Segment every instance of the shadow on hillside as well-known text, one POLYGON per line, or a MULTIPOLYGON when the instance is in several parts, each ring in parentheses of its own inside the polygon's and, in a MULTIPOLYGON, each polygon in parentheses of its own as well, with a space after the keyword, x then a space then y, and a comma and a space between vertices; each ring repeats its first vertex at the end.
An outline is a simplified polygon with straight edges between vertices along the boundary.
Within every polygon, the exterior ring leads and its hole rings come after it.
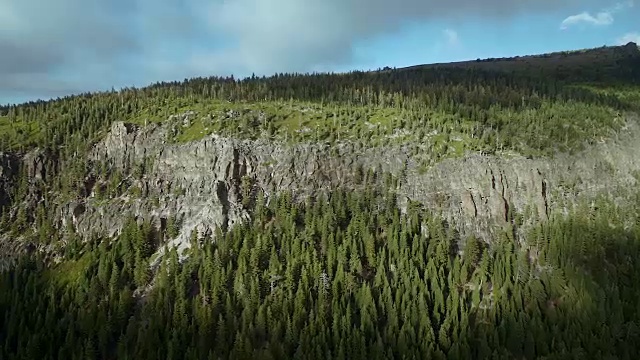
POLYGON ((640 350, 640 287, 640 263, 640 234, 619 228, 611 228, 607 222, 598 224, 584 220, 568 218, 550 227, 550 255, 546 261, 555 270, 539 271, 529 282, 523 281, 527 290, 505 293, 495 304, 494 310, 478 314, 475 320, 481 325, 467 337, 468 342, 474 350, 474 358, 517 358, 602 359, 607 358, 634 359, 640 350))
MULTIPOLYGON (((596 222, 570 218, 548 225, 546 231, 550 242, 547 260, 557 272, 540 271, 528 281, 522 281, 521 289, 507 292, 497 299, 492 309, 448 325, 461 331, 449 338, 440 334, 435 323, 436 338, 432 348, 439 349, 432 356, 450 359, 483 358, 524 359, 545 358, 572 359, 602 359, 606 358, 633 359, 640 349, 638 302, 640 298, 639 234, 619 228, 611 228, 607 222, 596 222)), ((52 298, 40 301, 50 287, 46 276, 36 280, 32 274, 42 273, 42 269, 33 262, 24 264, 20 272, 3 276, 0 280, 0 313, 4 314, 0 339, 0 357, 4 359, 32 358, 37 359, 73 358, 100 359, 98 354, 124 352, 141 359, 151 357, 170 358, 166 353, 154 353, 166 348, 176 359, 217 359, 214 353, 198 354, 197 346, 207 347, 209 342, 218 340, 204 336, 212 329, 196 329, 188 317, 208 315, 201 310, 174 316, 188 316, 183 320, 171 318, 144 319, 153 310, 142 311, 142 321, 127 318, 133 314, 133 304, 95 302, 87 296, 94 290, 83 274, 76 280, 80 285, 76 290, 80 300, 87 297, 86 303, 72 304, 71 313, 54 306, 58 303, 65 303, 70 295, 63 292, 52 298), (146 333, 152 324, 159 328, 184 321, 184 334, 167 328, 165 335, 146 333), (75 317, 81 331, 66 333, 75 317), (17 302, 17 292, 23 292, 25 301, 17 302), (48 327, 56 330, 45 333, 36 330, 48 327), (198 334, 199 339, 186 338, 186 334, 198 334), (103 309, 108 311, 91 312, 90 308, 103 309), (179 347, 190 343, 189 350, 179 347), (21 314, 19 320, 9 314, 21 314), (136 352, 141 347, 148 350, 136 352)), ((345 358, 354 359, 404 358, 404 347, 415 348, 427 339, 406 329, 398 337, 403 339, 392 346, 358 336, 335 339, 322 336, 305 340, 314 345, 316 341, 335 341, 346 344, 345 358), (364 347, 364 341, 375 345, 364 347)), ((221 348, 242 348, 235 358, 271 358, 265 349, 249 349, 246 344, 229 343, 221 348)), ((283 335, 295 342, 288 347, 295 352, 294 358, 325 358, 328 354, 296 352, 295 343, 310 335, 305 333, 283 335)), ((291 356, 280 344, 270 344, 272 350, 286 358, 291 356)), ((415 312, 406 314, 405 322, 421 321, 415 312)), ((331 334, 335 329, 328 325, 323 329, 316 329, 320 334, 331 334)), ((100 265, 94 261, 84 272, 97 271, 100 265)), ((386 317, 385 309, 378 309, 379 317, 386 317)), ((156 306, 165 306, 161 297, 156 306)), ((166 293, 167 299, 176 296, 166 293)), ((332 358, 339 352, 335 348, 332 358)), ((244 321, 239 314, 237 321, 244 321)))

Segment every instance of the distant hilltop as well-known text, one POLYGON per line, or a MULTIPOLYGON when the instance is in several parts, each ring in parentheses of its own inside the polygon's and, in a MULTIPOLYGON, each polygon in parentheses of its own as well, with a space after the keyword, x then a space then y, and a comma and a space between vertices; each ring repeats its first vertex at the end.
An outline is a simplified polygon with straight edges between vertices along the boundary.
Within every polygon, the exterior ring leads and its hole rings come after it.
POLYGON ((559 79, 574 79, 583 75, 583 68, 597 68, 600 77, 632 79, 640 79, 640 50, 635 42, 630 42, 625 45, 615 46, 604 46, 597 48, 590 48, 520 56, 479 59, 446 63, 422 64, 396 69, 400 71, 408 70, 415 71, 438 68, 456 68, 506 72, 511 74, 518 73, 530 75, 530 70, 534 68, 539 69, 539 74, 546 74, 543 76, 553 76, 559 79), (628 72, 623 75, 619 72, 621 67, 629 68, 628 72), (604 76, 604 72, 610 75, 604 76))

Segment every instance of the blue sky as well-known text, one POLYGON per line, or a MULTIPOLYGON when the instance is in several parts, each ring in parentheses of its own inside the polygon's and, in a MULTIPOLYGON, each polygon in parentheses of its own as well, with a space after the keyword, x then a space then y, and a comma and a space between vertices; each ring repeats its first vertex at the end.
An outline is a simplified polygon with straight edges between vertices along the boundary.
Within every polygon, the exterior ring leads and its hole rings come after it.
POLYGON ((640 5, 631 1, 579 0, 218 0, 47 0, 0 0, 0 105, 82 92, 143 85, 162 80, 180 80, 188 77, 233 74, 238 77, 286 72, 367 70, 386 66, 399 67, 427 63, 533 54, 554 51, 623 44, 632 41, 640 44, 640 5))

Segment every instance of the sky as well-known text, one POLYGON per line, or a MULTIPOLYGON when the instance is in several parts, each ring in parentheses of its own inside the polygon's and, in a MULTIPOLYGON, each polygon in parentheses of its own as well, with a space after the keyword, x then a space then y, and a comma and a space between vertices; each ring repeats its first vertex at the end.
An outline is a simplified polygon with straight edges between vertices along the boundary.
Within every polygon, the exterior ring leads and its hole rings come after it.
POLYGON ((271 75, 277 72, 351 71, 495 57, 503 57, 640 42, 640 2, 607 0, 99 0, 0 0, 0 104, 17 103, 39 99, 48 99, 86 91, 99 91, 133 86, 140 87, 159 81, 171 81, 200 76, 229 76, 271 75))

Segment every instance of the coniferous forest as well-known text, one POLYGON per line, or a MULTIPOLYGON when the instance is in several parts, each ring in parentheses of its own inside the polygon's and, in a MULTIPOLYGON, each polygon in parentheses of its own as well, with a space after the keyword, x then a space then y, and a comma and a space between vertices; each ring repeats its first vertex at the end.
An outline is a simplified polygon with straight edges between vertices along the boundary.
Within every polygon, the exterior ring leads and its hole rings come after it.
MULTIPOLYGON (((432 130, 443 135, 443 145, 456 136, 462 148, 435 145, 425 151, 430 163, 469 152, 496 153, 507 150, 535 158, 575 152, 621 129, 623 115, 640 111, 640 54, 624 47, 588 52, 613 57, 608 66, 571 65, 581 54, 562 54, 569 61, 559 68, 534 67, 500 72, 481 68, 416 68, 342 74, 281 74, 268 78, 205 78, 158 84, 146 88, 85 94, 0 108, 0 152, 21 156, 37 148, 55 161, 46 163, 47 181, 32 182, 26 169, 21 169, 6 201, 0 200, 0 239, 20 239, 33 245, 11 268, 0 273, 0 359, 589 359, 636 359, 640 351, 640 218, 640 191, 632 189, 624 209, 606 197, 577 203, 572 208, 554 212, 545 220, 529 215, 510 213, 505 226, 491 242, 457 233, 456 226, 414 201, 401 208, 393 191, 372 182, 355 191, 334 189, 301 200, 285 188, 276 196, 255 192, 248 220, 204 238, 193 232, 189 250, 181 255, 166 242, 176 236, 182 224, 174 218, 162 230, 145 220, 130 218, 115 239, 96 234, 84 242, 77 233, 52 226, 58 197, 80 198, 82 190, 78 183, 91 171, 83 157, 116 120, 139 124, 160 123, 185 110, 212 114, 240 111, 235 118, 183 125, 167 140, 172 143, 193 141, 212 133, 251 139, 262 137, 282 142, 358 142, 363 146, 385 146, 392 142, 421 142, 432 130), (32 208, 22 200, 35 194, 43 200, 32 208), (35 250, 56 244, 56 257, 35 250), (408 130, 406 138, 388 136, 398 129, 408 130), (290 109, 317 109, 302 116, 290 109), (376 130, 363 123, 380 123, 376 130)), ((115 191, 104 194, 105 201, 120 196, 115 191)))
POLYGON ((267 206, 259 197, 252 222, 232 229, 215 242, 196 238, 187 259, 181 263, 174 249, 160 265, 150 287, 149 253, 162 236, 147 225, 130 222, 117 240, 90 242, 69 250, 61 267, 49 269, 36 259, 24 259, 15 269, 1 276, 2 354, 4 359, 295 359, 478 358, 634 359, 638 350, 640 314, 639 218, 631 230, 612 230, 620 216, 604 201, 597 212, 587 207, 576 209, 570 216, 553 219, 532 229, 523 244, 514 243, 513 232, 507 230, 489 246, 473 237, 457 240, 451 226, 413 206, 401 215, 392 196, 371 190, 353 193, 336 192, 327 197, 295 204, 286 193, 267 206))

